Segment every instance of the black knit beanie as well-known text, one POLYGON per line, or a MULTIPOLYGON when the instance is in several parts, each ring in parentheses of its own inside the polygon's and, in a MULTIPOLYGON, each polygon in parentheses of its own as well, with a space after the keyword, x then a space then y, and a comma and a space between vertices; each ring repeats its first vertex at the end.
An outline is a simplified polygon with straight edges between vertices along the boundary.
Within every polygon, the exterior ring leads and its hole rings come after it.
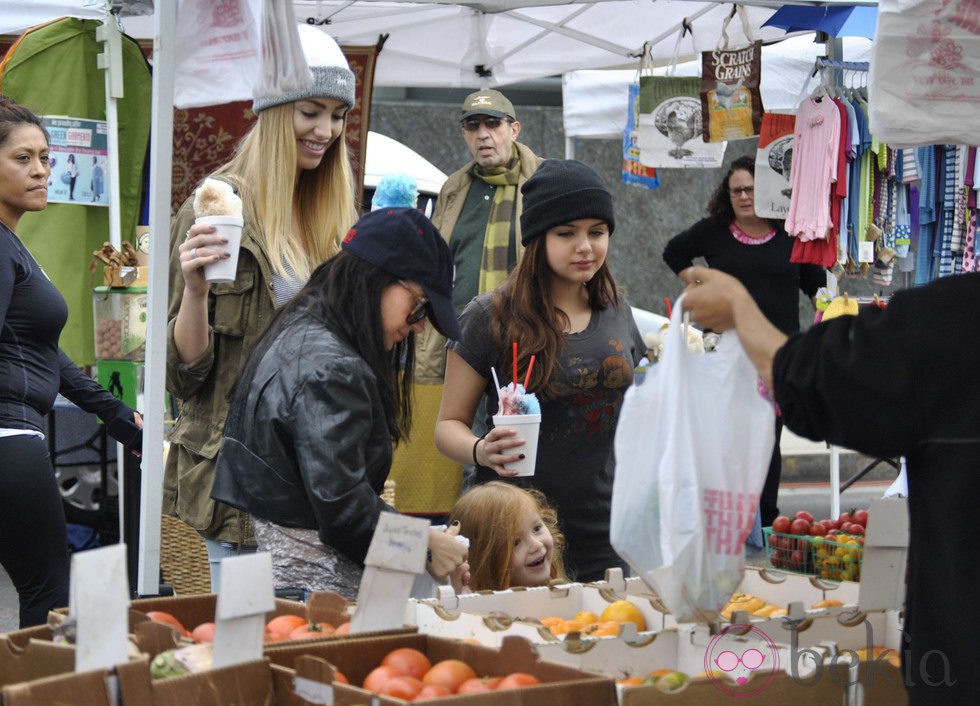
POLYGON ((555 226, 586 218, 595 218, 607 223, 611 234, 615 226, 612 197, 598 173, 590 166, 578 160, 545 160, 522 186, 523 208, 520 218, 522 242, 525 246, 555 226))

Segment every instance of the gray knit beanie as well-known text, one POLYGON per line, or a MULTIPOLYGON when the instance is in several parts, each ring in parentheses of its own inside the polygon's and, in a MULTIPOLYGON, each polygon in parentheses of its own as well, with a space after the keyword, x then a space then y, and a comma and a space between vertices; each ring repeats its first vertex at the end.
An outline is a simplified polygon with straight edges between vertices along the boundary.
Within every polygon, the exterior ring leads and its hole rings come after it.
POLYGON ((314 79, 310 87, 286 92, 278 95, 261 95, 253 99, 253 110, 256 114, 269 107, 311 98, 331 98, 342 102, 352 109, 355 101, 355 78, 342 51, 334 39, 321 30, 306 24, 298 24, 298 30, 303 52, 314 79))
POLYGON ((520 218, 522 242, 525 246, 548 231, 552 227, 580 219, 593 218, 605 221, 611 234, 615 226, 612 197, 598 173, 590 166, 578 160, 558 160, 550 159, 544 161, 527 181, 522 185, 523 209, 520 218))

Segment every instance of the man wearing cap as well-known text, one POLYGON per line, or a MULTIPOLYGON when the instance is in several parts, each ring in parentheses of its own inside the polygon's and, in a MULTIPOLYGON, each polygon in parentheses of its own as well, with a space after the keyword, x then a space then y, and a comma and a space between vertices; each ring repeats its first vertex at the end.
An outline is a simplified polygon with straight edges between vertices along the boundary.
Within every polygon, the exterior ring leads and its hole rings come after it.
MULTIPOLYGON (((474 160, 449 176, 439 194, 432 220, 449 244, 455 267, 453 302, 458 313, 477 295, 492 290, 504 282, 523 252, 519 221, 522 205, 521 187, 543 161, 525 145, 516 141, 522 129, 511 101, 497 90, 479 90, 465 97, 460 115, 462 135, 474 160)), ((445 370, 445 338, 428 325, 418 339, 416 353, 416 398, 422 423, 411 443, 398 446, 393 470, 399 507, 418 514, 437 516, 450 512, 463 483, 459 467, 450 463, 434 449, 430 428, 434 426, 445 370)))

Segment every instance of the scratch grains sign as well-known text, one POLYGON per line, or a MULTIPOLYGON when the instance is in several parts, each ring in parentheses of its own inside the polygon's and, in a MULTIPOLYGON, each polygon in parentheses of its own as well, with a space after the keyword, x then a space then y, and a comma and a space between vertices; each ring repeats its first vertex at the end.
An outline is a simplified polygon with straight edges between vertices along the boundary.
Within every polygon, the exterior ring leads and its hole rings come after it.
POLYGON ((752 137, 758 135, 760 131, 763 109, 759 86, 761 74, 761 40, 743 47, 734 49, 718 49, 702 53, 701 96, 703 139, 707 142, 715 142, 752 137))

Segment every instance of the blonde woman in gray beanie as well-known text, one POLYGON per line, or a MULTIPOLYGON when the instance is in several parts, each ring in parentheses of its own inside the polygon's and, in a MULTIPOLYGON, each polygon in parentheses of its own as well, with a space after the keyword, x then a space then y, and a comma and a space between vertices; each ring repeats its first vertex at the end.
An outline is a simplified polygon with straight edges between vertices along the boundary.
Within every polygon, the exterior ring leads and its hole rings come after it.
POLYGON ((474 298, 461 315, 462 338, 448 344, 445 385, 434 439, 441 452, 458 462, 477 465, 476 483, 502 480, 541 490, 555 508, 566 543, 565 565, 569 575, 580 581, 600 580, 610 566, 626 567, 608 542, 613 468, 612 450, 615 428, 625 392, 646 349, 627 303, 621 298, 606 259, 615 224, 612 197, 599 175, 590 166, 575 160, 546 160, 522 187, 524 209, 520 217, 524 256, 506 282, 494 291, 474 298), (498 396, 490 370, 497 370, 502 384, 509 383, 516 365, 521 384, 531 368, 527 387, 540 401, 541 421, 534 475, 519 478, 506 466, 521 458, 513 449, 524 442, 513 430, 491 426, 498 396), (485 393, 489 399, 488 433, 482 438, 470 431, 479 400, 485 393))
POLYGON ((355 100, 355 78, 338 44, 320 29, 299 24, 299 38, 314 81, 309 88, 277 92, 262 88, 252 103, 257 121, 241 141, 230 161, 211 176, 229 184, 242 200, 244 225, 234 282, 209 285, 204 276, 204 266, 228 257, 221 237, 209 226, 195 223, 192 197, 183 205, 172 222, 167 387, 180 401, 180 413, 171 432, 164 482, 164 510, 192 526, 207 540, 213 589, 217 589, 220 558, 255 548, 255 541, 247 513, 210 500, 215 462, 228 410, 228 394, 251 350, 277 308, 289 301, 303 286, 318 264, 340 251, 340 240, 357 218, 355 192, 344 135, 347 115, 355 100))

